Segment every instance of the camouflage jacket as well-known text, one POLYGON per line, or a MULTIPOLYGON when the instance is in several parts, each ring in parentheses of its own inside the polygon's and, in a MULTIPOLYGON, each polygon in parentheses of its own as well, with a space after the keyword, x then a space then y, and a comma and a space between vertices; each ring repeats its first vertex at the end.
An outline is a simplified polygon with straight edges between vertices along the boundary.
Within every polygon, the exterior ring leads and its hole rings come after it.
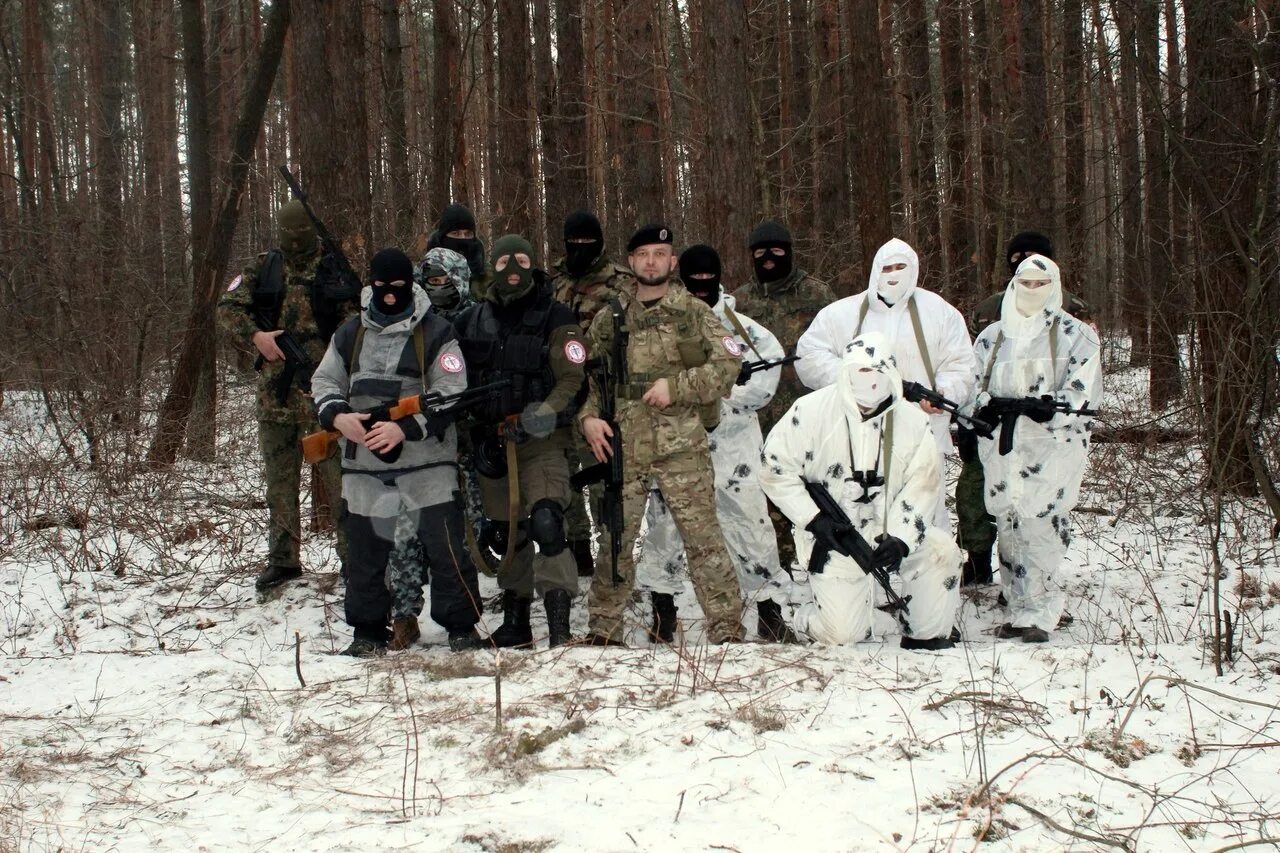
POLYGON ((572 309, 583 331, 587 331, 596 315, 606 303, 610 295, 615 294, 635 280, 630 269, 610 262, 607 257, 601 259, 593 270, 580 278, 573 278, 564 269, 562 260, 553 267, 551 284, 555 300, 572 309))
MULTIPOLYGON (((976 340, 987 327, 1001 319, 1001 307, 1006 290, 1002 290, 984 299, 973 309, 968 320, 968 330, 972 339, 976 340)), ((1062 293, 1063 311, 1091 326, 1094 321, 1090 308, 1084 301, 1069 293, 1064 289, 1062 293)))
MULTIPOLYGON (((689 294, 682 285, 672 283, 666 295, 649 308, 635 298, 635 283, 626 286, 618 297, 627 338, 625 378, 614 365, 617 413, 627 454, 627 465, 643 465, 688 451, 708 452, 707 437, 699 409, 712 405, 718 410, 720 400, 730 394, 741 367, 741 348, 705 303, 689 294), (667 378, 673 403, 664 410, 642 402, 643 393, 659 378, 667 378)), ((587 338, 591 352, 611 358, 615 331, 613 313, 604 309, 595 315, 587 338)), ((600 417, 600 389, 594 380, 578 418, 600 417)))
MULTIPOLYGON (((797 268, 785 279, 765 285, 754 279, 733 292, 738 310, 755 320, 774 334, 788 354, 794 354, 797 342, 820 310, 836 300, 829 286, 797 268)), ((799 380, 792 365, 782 368, 783 374, 772 402, 758 412, 762 431, 766 434, 789 409, 796 399, 810 391, 799 380)))
MULTIPOLYGON (((284 294, 279 311, 277 328, 286 330, 311 359, 313 369, 322 360, 328 345, 313 315, 310 293, 323 256, 319 251, 292 264, 287 258, 283 264, 284 294)), ((252 342, 253 334, 260 330, 251 317, 254 294, 259 285, 259 273, 269 253, 258 255, 230 285, 219 301, 218 310, 219 323, 233 338, 237 346, 245 348, 256 357, 258 353, 252 342)), ((310 396, 302 392, 296 380, 283 404, 276 397, 276 384, 284 367, 284 362, 263 363, 258 375, 256 412, 258 420, 270 422, 314 421, 314 411, 310 396)), ((357 314, 358 304, 352 302, 344 306, 343 317, 357 314)))

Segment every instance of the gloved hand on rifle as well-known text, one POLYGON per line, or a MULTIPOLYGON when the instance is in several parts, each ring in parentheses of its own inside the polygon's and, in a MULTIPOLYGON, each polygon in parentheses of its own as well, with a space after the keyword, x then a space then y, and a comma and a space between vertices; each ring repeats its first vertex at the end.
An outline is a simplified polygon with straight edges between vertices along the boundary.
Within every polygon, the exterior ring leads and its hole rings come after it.
POLYGON ((499 433, 503 438, 516 444, 521 444, 528 440, 531 436, 521 423, 522 418, 518 415, 514 415, 506 418, 499 428, 499 433))
POLYGON ((890 571, 897 571, 900 567, 902 560, 909 554, 909 548, 903 540, 887 534, 881 534, 877 539, 877 544, 872 556, 872 561, 875 568, 884 569, 890 571))
POLYGON ((844 548, 840 542, 840 537, 844 536, 855 529, 852 525, 836 521, 820 512, 806 527, 805 529, 813 534, 819 544, 838 553, 844 553, 844 548))
POLYGON ((1044 395, 1038 398, 1030 397, 1024 398, 1026 416, 1037 423, 1045 423, 1052 419, 1055 413, 1055 399, 1050 395, 1044 395))
POLYGON ((443 441, 447 429, 454 421, 453 415, 448 411, 431 411, 422 413, 426 423, 424 436, 436 438, 443 441))
POLYGON ((744 361, 735 382, 736 385, 743 386, 747 384, 753 374, 750 365, 744 361))

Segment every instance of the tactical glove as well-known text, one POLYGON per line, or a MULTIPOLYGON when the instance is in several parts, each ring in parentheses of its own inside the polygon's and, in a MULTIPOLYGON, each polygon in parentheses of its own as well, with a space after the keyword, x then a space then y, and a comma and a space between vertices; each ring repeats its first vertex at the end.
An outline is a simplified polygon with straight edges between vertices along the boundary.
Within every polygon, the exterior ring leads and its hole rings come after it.
POLYGON ((831 550, 841 552, 845 549, 840 543, 840 537, 845 535, 854 530, 852 525, 836 521, 820 513, 804 528, 814 535, 818 543, 831 550))
POLYGON ((1044 395, 1038 398, 1025 397, 1026 408, 1025 413, 1027 417, 1038 423, 1045 423, 1052 419, 1055 413, 1055 399, 1050 395, 1044 395))
POLYGON ((424 413, 424 419, 426 423, 425 434, 428 437, 433 437, 443 441, 447 429, 453 422, 453 417, 448 411, 443 412, 428 412, 424 413))
POLYGON ((747 363, 744 363, 740 369, 740 371, 735 381, 735 385, 743 386, 747 384, 752 375, 750 367, 747 363))
POLYGON ((909 549, 905 542, 898 538, 887 534, 883 534, 877 538, 877 545, 872 555, 872 563, 875 568, 897 571, 900 567, 902 560, 909 554, 909 549))

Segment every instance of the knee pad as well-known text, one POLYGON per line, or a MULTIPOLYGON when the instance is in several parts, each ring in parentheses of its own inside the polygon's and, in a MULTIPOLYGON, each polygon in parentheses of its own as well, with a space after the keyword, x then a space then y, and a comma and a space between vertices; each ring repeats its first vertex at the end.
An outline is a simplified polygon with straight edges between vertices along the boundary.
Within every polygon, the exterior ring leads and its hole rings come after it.
POLYGON ((539 547, 542 554, 546 556, 555 556, 564 551, 567 546, 567 540, 564 529, 564 512, 556 501, 545 498, 533 504, 529 520, 529 536, 539 547))

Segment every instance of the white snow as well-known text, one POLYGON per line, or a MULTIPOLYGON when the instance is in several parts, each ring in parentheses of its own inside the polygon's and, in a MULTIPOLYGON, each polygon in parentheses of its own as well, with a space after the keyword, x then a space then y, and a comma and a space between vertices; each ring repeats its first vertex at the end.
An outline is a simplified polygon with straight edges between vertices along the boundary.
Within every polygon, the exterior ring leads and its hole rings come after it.
MULTIPOLYGON (((492 851, 1081 849, 1208 850, 1280 836, 1280 737, 1277 552, 1261 505, 1228 502, 1221 511, 1197 488, 1201 473, 1190 445, 1096 447, 1069 559, 1075 621, 1042 647, 992 639, 1000 617, 993 586, 965 596, 962 646, 937 654, 902 652, 888 620, 883 640, 845 648, 703 644, 692 593, 680 598, 684 646, 650 649, 642 638, 648 604, 634 607, 633 649, 449 654, 442 630, 426 621, 423 647, 370 662, 333 655, 348 642, 330 534, 310 534, 305 548, 307 579, 260 603, 251 585, 266 548, 255 435, 243 386, 229 386, 218 462, 157 474, 121 464, 107 477, 65 466, 37 395, 7 394, 0 425, 0 849, 488 850, 492 851), (1222 607, 1239 616, 1236 660, 1215 676, 1212 647, 1211 540, 1221 517, 1222 607), (501 728, 498 732, 496 669, 501 675, 501 728), (1240 596, 1241 573, 1258 582, 1240 596)), ((1148 420, 1140 379, 1109 376, 1108 409, 1148 420)), ((585 629, 585 606, 576 606, 574 630, 585 629)))

